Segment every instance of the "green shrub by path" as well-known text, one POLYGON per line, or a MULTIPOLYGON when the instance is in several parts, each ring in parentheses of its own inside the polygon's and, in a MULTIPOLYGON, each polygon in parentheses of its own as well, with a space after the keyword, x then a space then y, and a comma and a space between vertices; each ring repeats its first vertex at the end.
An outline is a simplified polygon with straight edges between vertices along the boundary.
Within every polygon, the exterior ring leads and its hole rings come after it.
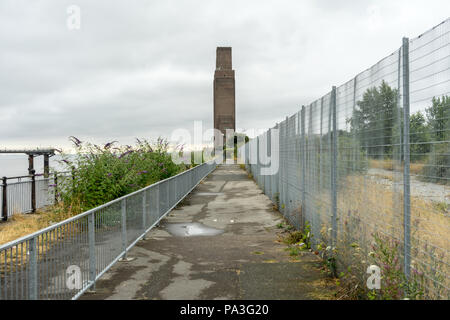
POLYGON ((116 140, 101 146, 81 141, 74 137, 70 137, 76 150, 75 158, 64 155, 61 162, 67 170, 73 171, 73 179, 66 179, 59 189, 61 201, 67 206, 76 206, 82 212, 90 209, 142 188, 158 181, 175 175, 187 169, 186 165, 182 164, 178 165, 173 162, 168 150, 168 142, 160 137, 154 145, 145 140, 137 140, 135 146, 116 146, 116 140))
POLYGON ((382 236, 379 234, 373 234, 374 242, 372 245, 372 250, 369 254, 369 261, 380 268, 381 276, 381 285, 379 290, 370 290, 367 297, 371 300, 378 299, 382 300, 417 299, 422 299, 424 294, 423 282, 424 278, 423 272, 419 271, 412 265, 412 272, 409 278, 403 273, 403 265, 399 258, 402 249, 399 242, 382 236))
MULTIPOLYGON (((308 221, 306 221, 305 226, 303 231, 295 231, 291 225, 286 226, 286 231, 289 233, 284 237, 283 241, 285 244, 292 245, 300 245, 300 249, 305 250, 310 249, 311 247, 311 240, 312 236, 311 231, 311 227, 308 221)), ((279 228, 284 228, 283 224, 279 225, 276 226, 279 228)))
POLYGON ((420 180, 430 182, 450 185, 450 142, 443 142, 445 143, 433 145, 431 151, 426 158, 425 163, 419 176, 420 180))

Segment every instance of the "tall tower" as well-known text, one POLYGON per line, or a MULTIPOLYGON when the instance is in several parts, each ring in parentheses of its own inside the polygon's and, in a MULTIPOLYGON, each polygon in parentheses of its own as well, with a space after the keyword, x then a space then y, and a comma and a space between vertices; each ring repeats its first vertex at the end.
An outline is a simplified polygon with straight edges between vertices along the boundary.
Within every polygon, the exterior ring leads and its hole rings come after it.
POLYGON ((214 128, 220 130, 224 136, 226 133, 226 129, 231 129, 235 131, 235 75, 234 70, 232 70, 232 47, 217 47, 216 56, 216 68, 214 76, 214 128))

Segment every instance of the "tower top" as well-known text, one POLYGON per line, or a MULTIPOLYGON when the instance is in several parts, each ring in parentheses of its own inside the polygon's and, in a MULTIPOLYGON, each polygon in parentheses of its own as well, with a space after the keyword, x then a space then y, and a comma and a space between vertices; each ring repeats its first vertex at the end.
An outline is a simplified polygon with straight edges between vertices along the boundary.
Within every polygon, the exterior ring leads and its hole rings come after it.
POLYGON ((232 68, 232 48, 230 47, 217 47, 216 56, 216 70, 231 70, 232 68))

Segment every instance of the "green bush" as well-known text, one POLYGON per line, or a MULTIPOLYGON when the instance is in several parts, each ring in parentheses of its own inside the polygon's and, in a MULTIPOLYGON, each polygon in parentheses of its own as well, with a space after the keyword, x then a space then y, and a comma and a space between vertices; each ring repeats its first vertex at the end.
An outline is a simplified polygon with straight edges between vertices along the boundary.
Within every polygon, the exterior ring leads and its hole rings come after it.
POLYGON ((430 182, 450 185, 450 143, 446 142, 445 143, 433 145, 431 152, 427 156, 424 167, 423 168, 420 177, 421 180, 430 182))
POLYGON ((338 137, 338 164, 339 176, 342 177, 349 174, 360 173, 365 173, 368 168, 368 163, 366 157, 365 151, 361 148, 357 139, 348 135, 344 132, 340 131, 338 137))
POLYGON ((412 266, 412 273, 408 279, 403 272, 402 263, 399 258, 401 250, 399 241, 390 239, 384 236, 378 234, 374 234, 374 244, 372 244, 372 251, 368 254, 372 263, 380 268, 381 276, 381 288, 378 290, 372 290, 368 292, 368 299, 373 300, 378 299, 382 300, 417 299, 423 298, 424 292, 423 282, 424 278, 423 272, 419 271, 412 266))
POLYGON ((74 137, 70 137, 76 151, 75 158, 64 154, 61 162, 66 169, 73 172, 73 179, 66 179, 62 187, 60 197, 66 206, 78 207, 81 212, 95 207, 142 188, 163 179, 173 176, 186 169, 184 164, 177 165, 172 160, 171 156, 168 152, 168 142, 159 137, 156 144, 152 145, 146 140, 138 140, 135 146, 115 146, 116 140, 101 146, 81 141, 74 137))

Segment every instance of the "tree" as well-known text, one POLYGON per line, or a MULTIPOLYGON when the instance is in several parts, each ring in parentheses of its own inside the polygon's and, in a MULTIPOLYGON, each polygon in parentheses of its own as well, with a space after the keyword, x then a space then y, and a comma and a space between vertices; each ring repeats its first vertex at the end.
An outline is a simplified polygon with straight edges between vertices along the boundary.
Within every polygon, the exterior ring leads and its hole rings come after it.
POLYGON ((426 109, 427 123, 430 138, 429 149, 430 149, 421 174, 421 180, 450 185, 450 101, 450 96, 442 96, 442 98, 433 97, 432 102, 432 106, 426 109))
POLYGON ((432 106, 426 109, 426 114, 429 128, 432 140, 437 141, 446 141, 450 139, 450 101, 450 96, 442 96, 442 99, 440 98, 433 97, 432 102, 432 106))
POLYGON ((398 126, 398 90, 392 88, 383 80, 379 88, 375 87, 369 88, 363 95, 363 99, 357 102, 357 107, 354 111, 352 116, 349 120, 352 132, 358 137, 360 144, 367 152, 370 157, 375 158, 380 158, 392 156, 393 134, 398 126))
POLYGON ((410 153, 411 161, 417 161, 422 160, 427 153, 430 152, 430 146, 429 142, 430 140, 429 136, 428 127, 424 116, 419 110, 418 112, 410 116, 410 153))

